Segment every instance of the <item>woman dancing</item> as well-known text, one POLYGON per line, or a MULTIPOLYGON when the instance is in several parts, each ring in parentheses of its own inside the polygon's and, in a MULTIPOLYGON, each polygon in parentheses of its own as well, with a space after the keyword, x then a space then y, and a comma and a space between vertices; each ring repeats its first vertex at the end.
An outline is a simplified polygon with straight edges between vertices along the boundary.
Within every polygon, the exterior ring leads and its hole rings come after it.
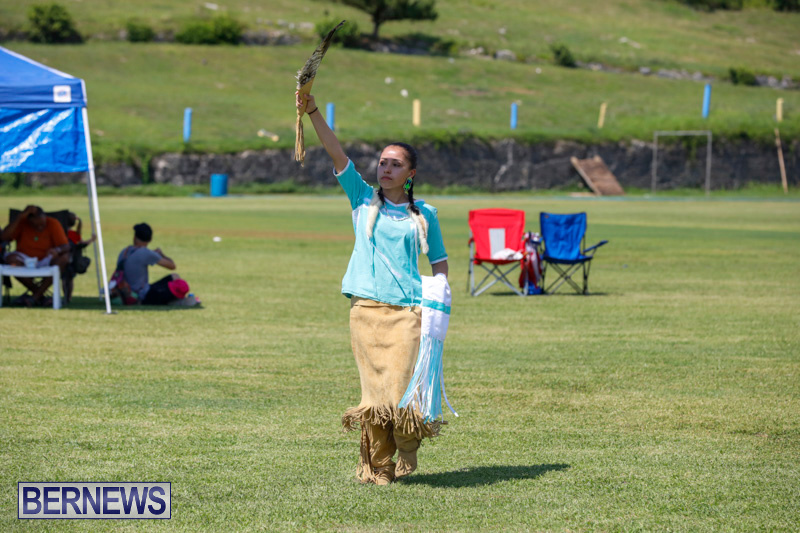
POLYGON ((391 143, 382 150, 377 167, 378 188, 368 185, 354 167, 316 105, 314 96, 297 93, 296 103, 299 110, 307 113, 322 144, 333 161, 336 177, 348 196, 352 210, 355 244, 342 285, 342 293, 351 299, 350 316, 351 344, 360 376, 362 396, 359 406, 348 408, 341 419, 345 431, 361 428, 361 452, 357 475, 361 482, 385 485, 414 471, 417 466, 417 450, 422 438, 435 436, 439 432, 440 422, 425 422, 417 409, 398 407, 412 376, 419 349, 421 325, 422 284, 418 266, 419 252, 427 255, 434 275, 446 278, 449 271, 436 208, 412 197, 417 164, 417 152, 406 143, 391 143), (396 451, 398 455, 396 464, 393 459, 396 451))

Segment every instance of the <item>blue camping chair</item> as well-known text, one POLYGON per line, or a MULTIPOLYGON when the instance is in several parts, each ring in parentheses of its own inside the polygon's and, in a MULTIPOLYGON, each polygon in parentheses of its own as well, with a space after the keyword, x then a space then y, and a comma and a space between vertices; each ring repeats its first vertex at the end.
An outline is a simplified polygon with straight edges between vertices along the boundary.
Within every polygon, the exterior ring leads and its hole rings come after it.
POLYGON ((586 213, 564 214, 556 214, 541 212, 540 217, 540 226, 545 248, 543 259, 544 268, 542 285, 545 289, 545 293, 550 294, 555 293, 566 281, 577 293, 587 294, 589 273, 592 259, 596 249, 608 242, 606 239, 588 248, 584 248, 587 223, 586 213), (558 276, 548 287, 546 280, 548 265, 554 270, 558 276), (581 268, 583 273, 583 284, 581 288, 572 277, 581 268))

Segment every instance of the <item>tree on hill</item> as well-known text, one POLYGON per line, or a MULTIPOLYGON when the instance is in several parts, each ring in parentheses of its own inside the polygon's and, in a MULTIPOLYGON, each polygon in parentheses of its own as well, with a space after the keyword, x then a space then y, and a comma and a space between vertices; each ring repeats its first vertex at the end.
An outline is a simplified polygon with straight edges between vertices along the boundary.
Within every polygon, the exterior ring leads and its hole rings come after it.
POLYGON ((83 38, 76 28, 73 19, 65 7, 56 3, 42 5, 32 5, 29 11, 28 16, 30 26, 29 31, 29 38, 32 42, 53 44, 64 43, 83 43, 83 38))
POLYGON ((394 20, 435 20, 438 16, 435 6, 435 0, 336 0, 340 3, 356 8, 369 14, 373 23, 372 39, 377 39, 380 25, 386 22, 394 20))

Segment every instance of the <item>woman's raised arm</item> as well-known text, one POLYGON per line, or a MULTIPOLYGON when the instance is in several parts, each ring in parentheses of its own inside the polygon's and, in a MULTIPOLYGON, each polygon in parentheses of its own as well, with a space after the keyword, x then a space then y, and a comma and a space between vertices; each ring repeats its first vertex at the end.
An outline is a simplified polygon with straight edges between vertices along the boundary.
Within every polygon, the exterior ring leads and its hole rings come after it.
POLYGON ((313 94, 302 95, 298 92, 296 95, 296 103, 301 112, 305 111, 309 116, 319 139, 327 152, 333 161, 334 167, 337 173, 343 172, 348 162, 348 159, 334 133, 329 127, 317 106, 313 94))

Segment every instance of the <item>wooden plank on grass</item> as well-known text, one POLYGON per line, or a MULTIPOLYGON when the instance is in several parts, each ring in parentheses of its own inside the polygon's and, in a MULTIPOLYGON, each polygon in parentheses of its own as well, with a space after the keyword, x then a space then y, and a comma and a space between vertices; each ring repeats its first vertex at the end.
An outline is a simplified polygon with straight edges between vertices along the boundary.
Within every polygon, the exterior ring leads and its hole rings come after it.
POLYGON ((624 195, 624 191, 614 175, 608 168, 600 157, 597 155, 590 159, 579 160, 575 157, 571 157, 571 163, 579 173, 585 182, 596 195, 601 196, 615 196, 624 195))

